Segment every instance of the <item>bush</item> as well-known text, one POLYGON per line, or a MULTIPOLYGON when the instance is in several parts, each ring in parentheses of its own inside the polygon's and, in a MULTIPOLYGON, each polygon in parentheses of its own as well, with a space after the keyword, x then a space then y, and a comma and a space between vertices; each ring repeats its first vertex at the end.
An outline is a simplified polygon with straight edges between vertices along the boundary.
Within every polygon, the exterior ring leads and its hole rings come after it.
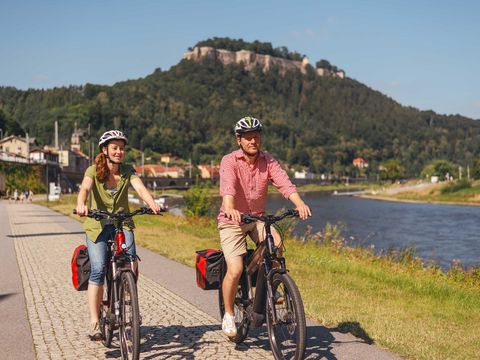
POLYGON ((441 189, 441 193, 443 194, 447 194, 457 192, 461 190, 470 188, 472 187, 471 183, 467 180, 466 179, 462 179, 462 180, 457 181, 446 186, 441 189))
POLYGON ((209 196, 207 188, 203 186, 197 185, 193 186, 185 193, 184 198, 185 203, 184 207, 186 216, 189 217, 198 217, 207 216, 211 215, 212 207, 213 204, 211 196, 209 196))

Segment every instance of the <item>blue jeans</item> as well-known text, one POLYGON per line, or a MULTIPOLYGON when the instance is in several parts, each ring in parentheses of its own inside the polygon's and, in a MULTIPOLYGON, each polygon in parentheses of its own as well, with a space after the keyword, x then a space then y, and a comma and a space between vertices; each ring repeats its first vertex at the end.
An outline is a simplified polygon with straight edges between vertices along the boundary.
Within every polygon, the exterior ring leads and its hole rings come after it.
MULTIPOLYGON (((89 280, 89 284, 99 285, 103 285, 106 272, 107 252, 107 239, 114 239, 115 233, 115 229, 113 225, 106 225, 97 238, 96 242, 94 242, 86 236, 86 240, 89 256, 91 267, 91 271, 89 280)), ((136 255, 136 251, 134 239, 134 233, 128 229, 124 229, 125 236, 125 240, 127 247, 127 253, 135 258, 136 255)))

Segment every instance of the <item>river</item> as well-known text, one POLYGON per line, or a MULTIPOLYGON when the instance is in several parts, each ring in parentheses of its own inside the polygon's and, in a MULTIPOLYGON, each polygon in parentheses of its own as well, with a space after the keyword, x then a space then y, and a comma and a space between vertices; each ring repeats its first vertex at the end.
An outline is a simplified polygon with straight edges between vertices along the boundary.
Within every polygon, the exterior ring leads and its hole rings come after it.
MULTIPOLYGON (((364 246, 374 245, 377 252, 381 250, 400 249, 414 245, 416 249, 416 254, 426 261, 432 260, 445 269, 449 268, 452 261, 460 260, 464 267, 480 266, 480 241, 478 220, 480 216, 480 207, 449 205, 406 203, 381 201, 345 196, 331 196, 324 193, 310 192, 301 195, 311 208, 313 213, 312 218, 298 224, 296 234, 303 234, 306 226, 311 224, 313 232, 323 229, 326 223, 336 224, 341 223, 345 224, 344 237, 354 244, 360 244, 364 246)), ((266 208, 270 211, 274 211, 282 207, 291 207, 291 203, 278 194, 270 194, 266 208)))

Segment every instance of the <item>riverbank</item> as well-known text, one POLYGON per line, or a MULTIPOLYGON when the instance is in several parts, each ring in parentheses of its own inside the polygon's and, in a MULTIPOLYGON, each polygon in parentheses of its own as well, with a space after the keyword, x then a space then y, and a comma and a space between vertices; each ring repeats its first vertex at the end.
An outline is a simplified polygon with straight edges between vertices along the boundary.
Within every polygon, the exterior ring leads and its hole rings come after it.
POLYGON ((455 205, 480 206, 480 182, 476 181, 467 186, 458 186, 458 182, 450 182, 433 184, 424 182, 411 182, 401 185, 394 185, 387 187, 367 190, 362 194, 358 194, 354 196, 371 199, 386 201, 393 201, 411 203, 421 203, 444 204, 455 205))
MULTIPOLYGON (((321 233, 306 234, 303 239, 286 238, 286 256, 288 266, 301 291, 308 317, 329 327, 354 334, 369 342, 375 343, 407 358, 424 359, 456 359, 460 353, 462 358, 480 358, 480 271, 473 269, 467 272, 455 267, 445 273, 435 266, 425 268, 419 259, 407 251, 376 256, 369 250, 347 247, 336 226, 327 226, 321 233)), ((218 233, 214 220, 180 218, 167 214, 159 217, 149 216, 140 217, 137 221, 136 237, 139 244, 172 259, 193 267, 195 250, 207 248, 218 248, 218 233)), ((60 202, 47 204, 51 208, 70 215, 75 202, 75 197, 62 197, 60 202)))

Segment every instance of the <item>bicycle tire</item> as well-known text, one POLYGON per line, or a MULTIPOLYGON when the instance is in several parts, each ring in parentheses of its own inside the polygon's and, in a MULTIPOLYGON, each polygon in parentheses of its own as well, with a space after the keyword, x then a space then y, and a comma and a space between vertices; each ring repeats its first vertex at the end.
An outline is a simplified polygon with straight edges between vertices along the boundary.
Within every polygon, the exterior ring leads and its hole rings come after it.
POLYGON ((278 273, 273 276, 272 283, 272 289, 274 296, 274 307, 270 308, 271 302, 267 301, 267 327, 268 335, 273 354, 276 360, 284 360, 289 359, 300 360, 304 358, 306 343, 306 322, 303 304, 299 290, 292 278, 287 274, 280 274, 278 273), (274 325, 272 314, 275 310, 277 321, 274 325))
POLYGON ((137 360, 139 359, 140 347, 140 318, 138 300, 137 290, 133 273, 130 271, 123 271, 120 277, 119 296, 120 308, 119 340, 122 359, 137 360))
POLYGON ((110 348, 113 336, 114 325, 111 320, 112 320, 111 309, 112 294, 110 293, 111 289, 110 283, 106 280, 103 290, 103 296, 99 311, 99 316, 100 328, 102 335, 102 343, 105 347, 110 348))
MULTIPOLYGON (((246 338, 248 334, 250 325, 249 324, 248 316, 244 305, 247 298, 243 296, 242 288, 239 284, 237 292, 235 296, 234 305, 234 310, 235 322, 237 326, 237 335, 234 337, 228 337, 230 341, 239 344, 243 342, 246 338)), ((225 309, 222 290, 223 276, 218 293, 218 299, 221 318, 222 320, 225 313, 225 309)))

